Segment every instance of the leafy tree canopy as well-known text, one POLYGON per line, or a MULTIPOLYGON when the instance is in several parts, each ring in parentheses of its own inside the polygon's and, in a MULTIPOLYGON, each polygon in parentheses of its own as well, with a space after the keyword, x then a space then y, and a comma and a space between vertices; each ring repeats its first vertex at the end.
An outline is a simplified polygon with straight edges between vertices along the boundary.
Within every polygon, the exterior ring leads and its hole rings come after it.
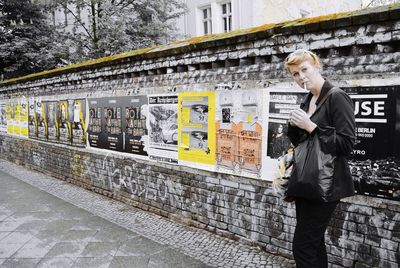
POLYGON ((80 58, 78 59, 71 59, 72 63, 86 59, 99 57, 168 42, 175 39, 175 34, 176 30, 174 24, 176 19, 186 11, 185 6, 180 0, 55 0, 50 4, 53 10, 64 10, 68 17, 68 19, 71 23, 64 28, 72 26, 72 31, 69 31, 69 39, 71 43, 71 47, 76 50, 72 53, 80 58))
POLYGON ((45 14, 43 12, 40 5, 33 4, 28 0, 0 0, 0 78, 7 78, 25 75, 31 73, 54 67, 59 63, 55 53, 49 53, 55 48, 53 31, 52 27, 48 25, 45 14))
POLYGON ((175 20, 187 10, 182 0, 0 0, 0 80, 24 75, 69 64, 118 53, 168 42, 176 38, 175 20), (54 23, 57 16, 60 22, 60 16, 65 23, 54 23))

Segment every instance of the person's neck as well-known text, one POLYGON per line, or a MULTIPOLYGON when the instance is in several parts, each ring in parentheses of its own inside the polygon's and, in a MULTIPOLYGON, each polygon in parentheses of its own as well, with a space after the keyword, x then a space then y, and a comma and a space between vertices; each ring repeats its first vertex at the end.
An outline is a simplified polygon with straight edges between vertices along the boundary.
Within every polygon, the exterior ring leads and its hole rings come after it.
POLYGON ((318 98, 321 92, 323 86, 325 82, 325 79, 321 76, 322 77, 318 78, 315 84, 315 88, 314 89, 310 89, 310 91, 314 98, 318 98))

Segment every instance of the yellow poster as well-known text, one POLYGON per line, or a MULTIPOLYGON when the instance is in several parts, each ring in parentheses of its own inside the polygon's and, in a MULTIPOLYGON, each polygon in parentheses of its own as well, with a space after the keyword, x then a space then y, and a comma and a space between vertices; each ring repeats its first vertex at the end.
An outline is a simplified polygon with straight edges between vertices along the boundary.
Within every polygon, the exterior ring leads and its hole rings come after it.
POLYGON ((215 92, 185 92, 179 94, 178 99, 179 106, 178 107, 178 161, 188 162, 210 165, 215 165, 215 151, 216 141, 215 118, 215 92))
POLYGON ((14 100, 14 134, 16 135, 20 135, 20 111, 21 109, 20 100, 14 100))
POLYGON ((14 134, 14 104, 11 100, 10 102, 8 102, 6 107, 7 121, 7 133, 10 134, 14 134))
POLYGON ((29 137, 28 118, 29 117, 28 112, 28 105, 26 97, 21 99, 20 110, 20 121, 19 119, 20 125, 20 135, 24 137, 29 137))

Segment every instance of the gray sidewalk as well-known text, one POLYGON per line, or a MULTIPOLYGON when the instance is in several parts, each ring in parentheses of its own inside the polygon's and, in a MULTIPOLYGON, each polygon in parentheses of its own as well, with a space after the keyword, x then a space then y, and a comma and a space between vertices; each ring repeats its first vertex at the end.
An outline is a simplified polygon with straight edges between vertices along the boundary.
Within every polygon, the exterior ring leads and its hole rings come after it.
POLYGON ((177 224, 159 216, 142 211, 48 176, 28 170, 0 159, 0 267, 145 267, 288 267, 293 267, 293 263, 284 258, 268 254, 258 249, 245 246, 238 243, 209 233, 205 231, 177 224))
POLYGON ((7 267, 207 267, 200 262, 184 255, 164 244, 154 242, 135 233, 74 206, 47 193, 18 180, 11 176, 0 171, 0 267, 7 267))

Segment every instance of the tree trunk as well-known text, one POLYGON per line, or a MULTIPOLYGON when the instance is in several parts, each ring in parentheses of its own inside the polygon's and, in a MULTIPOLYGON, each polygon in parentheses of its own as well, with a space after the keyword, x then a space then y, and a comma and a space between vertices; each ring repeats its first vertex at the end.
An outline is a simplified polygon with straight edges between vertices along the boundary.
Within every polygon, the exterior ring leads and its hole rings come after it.
POLYGON ((91 7, 92 19, 92 23, 93 41, 96 48, 97 46, 98 41, 97 30, 97 26, 98 28, 97 21, 97 14, 98 16, 96 9, 96 0, 91 0, 91 7))

